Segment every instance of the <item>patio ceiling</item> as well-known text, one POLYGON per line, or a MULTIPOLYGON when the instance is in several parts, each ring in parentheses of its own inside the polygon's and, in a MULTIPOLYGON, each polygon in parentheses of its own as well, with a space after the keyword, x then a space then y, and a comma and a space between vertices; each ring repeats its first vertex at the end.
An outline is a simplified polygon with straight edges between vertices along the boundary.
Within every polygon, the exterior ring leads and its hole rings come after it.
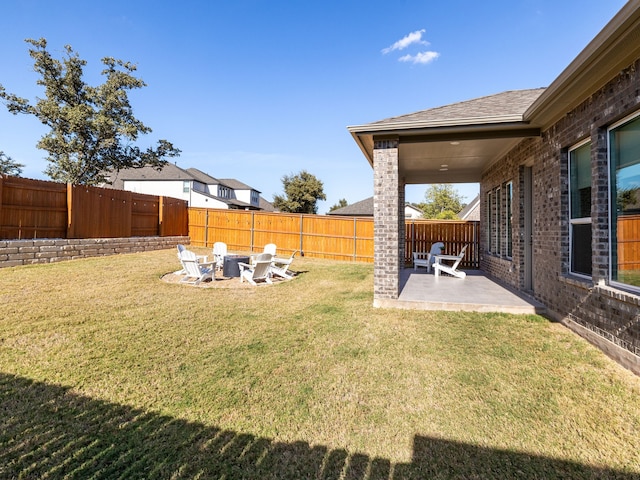
POLYGON ((486 133, 480 138, 470 138, 470 134, 459 133, 438 141, 438 135, 431 138, 424 136, 401 136, 399 140, 399 167, 400 175, 406 184, 449 183, 471 183, 480 182, 482 172, 512 149, 522 138, 539 135, 539 129, 527 129, 516 132, 509 130, 509 134, 497 132, 486 133))
POLYGON ((502 157, 523 139, 540 135, 540 129, 531 126, 520 117, 519 121, 496 119, 481 119, 488 123, 479 123, 477 119, 467 119, 467 125, 418 127, 411 125, 387 125, 388 129, 377 129, 372 124, 348 128, 373 167, 373 148, 375 140, 397 139, 399 144, 399 172, 405 183, 410 184, 445 183, 472 183, 479 182, 483 171, 502 157))
POLYGON ((374 143, 378 140, 393 139, 398 141, 399 173, 406 184, 442 183, 479 183, 482 174, 493 162, 497 161, 524 138, 540 135, 540 129, 524 120, 524 112, 545 90, 537 89, 510 91, 387 119, 364 125, 347 127, 372 166, 374 143))

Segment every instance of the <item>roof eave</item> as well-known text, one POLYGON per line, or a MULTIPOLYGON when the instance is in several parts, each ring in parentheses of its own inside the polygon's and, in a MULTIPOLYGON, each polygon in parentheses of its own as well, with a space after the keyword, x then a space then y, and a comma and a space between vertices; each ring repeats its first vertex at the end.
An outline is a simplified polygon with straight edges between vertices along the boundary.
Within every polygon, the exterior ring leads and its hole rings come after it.
POLYGON ((524 121, 522 115, 505 115, 503 116, 484 117, 473 119, 459 119, 448 121, 411 122, 361 125, 346 127, 373 168, 373 145, 375 137, 396 136, 409 142, 416 141, 450 141, 456 139, 471 139, 522 136, 539 136, 539 129, 524 121))
POLYGON ((640 0, 630 0, 538 98, 532 104, 525 112, 524 118, 546 129, 555 123, 567 112, 576 107, 588 97, 594 93, 640 56, 640 0))
POLYGON ((370 133, 379 132, 415 130, 461 126, 471 126, 520 122, 524 119, 522 114, 513 114, 509 115, 491 116, 461 118, 442 120, 416 121, 399 121, 379 122, 370 124, 351 126, 347 127, 352 134, 356 133, 370 133))

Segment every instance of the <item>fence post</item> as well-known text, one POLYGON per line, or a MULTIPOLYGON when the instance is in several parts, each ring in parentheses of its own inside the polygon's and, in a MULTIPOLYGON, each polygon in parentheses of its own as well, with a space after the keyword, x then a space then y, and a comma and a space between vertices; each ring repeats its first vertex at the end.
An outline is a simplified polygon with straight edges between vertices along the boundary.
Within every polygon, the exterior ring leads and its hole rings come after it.
POLYGON ((2 206, 2 200, 3 194, 2 196, 3 187, 4 175, 0 174, 0 238, 3 238, 2 233, 3 227, 4 227, 3 223, 2 206))
POLYGON ((67 227, 66 238, 75 238, 75 223, 73 219, 74 212, 73 203, 73 186, 71 183, 67 183, 67 227))
POLYGON ((353 261, 355 262, 357 259, 357 217, 354 217, 353 221, 353 225, 354 229, 353 232, 354 236, 354 240, 353 261))
POLYGON ((413 252, 415 252, 415 234, 416 230, 415 225, 415 220, 412 220, 411 227, 411 254, 412 252, 411 258, 413 258, 413 252))
POLYGON ((299 241, 300 251, 300 255, 303 256, 304 255, 303 250, 303 232, 304 232, 303 228, 304 214, 301 214, 300 217, 300 236, 299 241))
POLYGON ((208 248, 209 230, 209 208, 205 209, 205 216, 204 235, 204 246, 208 248))
POLYGON ((158 233, 160 237, 164 236, 164 206, 165 208, 164 201, 164 196, 159 196, 158 199, 159 203, 158 222, 158 233))
POLYGON ((255 213, 253 210, 251 213, 251 220, 250 241, 250 252, 254 252, 254 244, 255 224, 255 213))

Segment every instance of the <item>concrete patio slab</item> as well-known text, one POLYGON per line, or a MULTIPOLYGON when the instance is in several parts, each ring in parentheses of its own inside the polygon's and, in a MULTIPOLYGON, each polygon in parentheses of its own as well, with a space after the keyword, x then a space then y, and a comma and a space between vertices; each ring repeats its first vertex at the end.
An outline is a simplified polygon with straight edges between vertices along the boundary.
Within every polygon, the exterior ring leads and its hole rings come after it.
POLYGON ((400 280, 400 294, 397 300, 379 300, 373 304, 378 307, 389 308, 400 308, 422 310, 438 310, 461 311, 492 312, 523 314, 545 314, 546 307, 532 298, 526 297, 491 279, 478 270, 468 271, 466 278, 461 279, 445 275, 436 276, 421 269, 408 268, 401 271, 400 280))

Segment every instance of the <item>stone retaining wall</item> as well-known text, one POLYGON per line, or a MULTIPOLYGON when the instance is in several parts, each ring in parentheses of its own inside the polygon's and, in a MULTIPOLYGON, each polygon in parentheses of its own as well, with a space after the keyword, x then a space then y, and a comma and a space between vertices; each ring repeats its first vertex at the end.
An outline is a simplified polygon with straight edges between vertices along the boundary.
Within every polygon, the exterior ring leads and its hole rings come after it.
POLYGON ((103 238, 87 239, 44 239, 22 240, 0 240, 0 268, 14 266, 44 263, 50 263, 81 258, 139 252, 174 248, 178 244, 189 244, 189 236, 176 236, 156 237, 103 238))

